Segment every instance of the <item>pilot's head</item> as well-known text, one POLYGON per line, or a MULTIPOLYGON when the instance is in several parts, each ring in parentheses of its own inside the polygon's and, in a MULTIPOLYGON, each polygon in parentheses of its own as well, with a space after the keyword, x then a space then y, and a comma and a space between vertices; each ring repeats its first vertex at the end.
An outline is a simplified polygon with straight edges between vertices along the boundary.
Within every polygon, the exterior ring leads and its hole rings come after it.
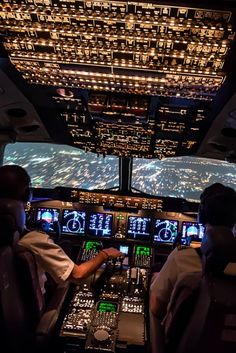
POLYGON ((24 168, 20 166, 16 165, 6 165, 0 167, 0 199, 6 198, 21 201, 25 203, 30 201, 31 196, 30 181, 31 183, 30 177, 24 168))
POLYGON ((223 185, 219 183, 215 183, 210 186, 206 188, 203 192, 200 197, 199 216, 199 222, 205 225, 218 226, 223 226, 231 229, 235 226, 236 222, 236 192, 231 188, 223 185))

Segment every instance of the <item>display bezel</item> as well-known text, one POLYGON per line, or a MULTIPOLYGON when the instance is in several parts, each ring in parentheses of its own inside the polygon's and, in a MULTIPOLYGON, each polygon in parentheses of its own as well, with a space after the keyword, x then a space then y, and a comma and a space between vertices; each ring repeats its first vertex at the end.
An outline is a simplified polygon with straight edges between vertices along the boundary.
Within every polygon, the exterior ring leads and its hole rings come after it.
POLYGON ((35 219, 36 221, 40 221, 42 220, 47 221, 49 224, 49 232, 54 232, 53 226, 53 222, 55 221, 59 221, 60 215, 60 209, 56 207, 37 207, 35 213, 35 219), (39 217, 39 212, 48 212, 52 214, 53 215, 51 223, 50 221, 49 223, 48 220, 42 217, 39 217), (57 213, 57 217, 55 217, 55 213, 57 213))
POLYGON ((62 209, 61 225, 62 233, 65 234, 69 234, 77 236, 85 236, 87 224, 87 215, 86 211, 77 209, 73 209, 65 208, 67 209, 62 209), (67 211, 72 212, 76 212, 78 214, 83 214, 84 216, 84 227, 82 228, 83 230, 82 232, 72 231, 66 230, 62 228, 65 227, 66 227, 64 223, 65 219, 65 214, 67 211))
MULTIPOLYGON (((104 212, 99 212, 100 211, 96 212, 90 212, 89 215, 87 226, 87 234, 92 237, 99 238, 111 238, 113 234, 113 221, 114 219, 113 214, 104 212), (104 219, 106 216, 110 216, 110 224, 109 233, 104 235, 98 234, 94 234, 93 230, 94 229, 90 228, 90 224, 91 218, 93 215, 97 215, 96 216, 100 215, 104 215, 104 219)), ((105 230, 105 228, 102 229, 105 230)))
POLYGON ((152 239, 154 244, 160 243, 161 244, 173 244, 178 234, 179 228, 179 221, 174 219, 162 218, 155 218, 154 221, 153 234, 152 239), (167 222, 167 221, 171 223, 176 223, 176 234, 169 239, 171 240, 164 240, 158 239, 157 228, 157 223, 159 220, 159 224, 163 222, 167 222), (157 239, 154 238, 157 237, 157 239))
MULTIPOLYGON (((192 237, 191 240, 192 242, 196 242, 201 243, 202 239, 204 235, 205 227, 200 223, 192 221, 183 221, 182 223, 181 232, 182 238, 181 238, 183 243, 186 243, 187 237, 184 231, 184 227, 188 225, 191 226, 197 226, 198 230, 198 235, 197 237, 192 237), (198 236, 201 234, 199 233, 202 232, 202 237, 198 236)), ((186 230, 187 232, 187 227, 186 230)))
POLYGON ((127 239, 128 239, 136 241, 140 240, 143 241, 149 241, 151 236, 151 231, 152 219, 151 217, 143 216, 137 216, 129 215, 127 219, 127 233, 126 231, 127 237, 126 235, 127 239), (134 236, 130 235, 135 233, 131 231, 133 230, 130 230, 130 225, 131 221, 129 221, 133 218, 138 219, 142 219, 142 220, 146 219, 147 220, 149 225, 148 226, 148 230, 149 232, 145 234, 141 233, 135 232, 136 236, 132 235, 134 236))

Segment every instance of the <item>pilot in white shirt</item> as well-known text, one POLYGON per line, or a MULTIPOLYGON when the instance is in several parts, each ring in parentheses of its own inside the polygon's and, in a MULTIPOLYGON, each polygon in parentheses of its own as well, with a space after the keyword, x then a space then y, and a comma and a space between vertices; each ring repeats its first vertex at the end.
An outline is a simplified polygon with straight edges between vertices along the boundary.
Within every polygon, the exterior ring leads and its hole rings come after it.
MULTIPOLYGON (((163 331, 161 327, 161 322, 165 316, 168 304, 171 298, 171 295, 175 285, 182 274, 202 272, 202 266, 201 259, 196 250, 190 247, 182 247, 175 249, 168 257, 166 262, 159 273, 154 273, 151 281, 150 290, 149 312, 150 314, 150 336, 153 352, 153 347, 158 343, 156 337, 157 326, 159 334, 162 335, 163 331)), ((236 192, 231 188, 223 185, 219 183, 215 183, 204 190, 200 197, 199 216, 199 222, 206 226, 206 233, 210 234, 213 227, 212 238, 215 242, 217 239, 227 239, 224 237, 233 237, 236 221, 236 192)), ((225 270, 225 274, 234 274, 235 272, 230 263, 225 270)), ((204 242, 205 236, 202 241, 204 242)))

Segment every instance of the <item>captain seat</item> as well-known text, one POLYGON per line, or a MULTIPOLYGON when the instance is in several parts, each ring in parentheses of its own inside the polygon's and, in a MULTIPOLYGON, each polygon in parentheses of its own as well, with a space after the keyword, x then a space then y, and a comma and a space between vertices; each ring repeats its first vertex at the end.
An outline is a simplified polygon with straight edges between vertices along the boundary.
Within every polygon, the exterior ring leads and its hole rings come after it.
POLYGON ((14 200, 2 199, 0 202, 0 338, 1 346, 5 348, 6 352, 11 353, 28 352, 28 348, 32 346, 33 338, 31 334, 30 324, 29 320, 20 288, 17 278, 17 274, 15 265, 13 248, 19 239, 20 234, 23 232, 25 220, 25 213, 22 203, 14 200))
POLYGON ((49 303, 46 305, 43 295, 41 291, 38 276, 36 262, 33 253, 22 247, 17 244, 19 237, 24 232, 25 216, 24 208, 22 203, 14 200, 0 199, 0 244, 1 248, 0 257, 1 295, 1 323, 1 327, 5 327, 1 334, 4 332, 3 336, 7 337, 6 341, 15 346, 11 349, 9 347, 9 353, 14 353, 31 351, 37 349, 37 352, 45 352, 49 348, 54 336, 56 324, 69 287, 69 283, 64 283, 57 286, 49 303), (21 340, 20 344, 17 344, 19 336, 21 340), (8 297, 12 299, 10 303, 8 297), (22 330, 25 331, 19 334, 22 330))

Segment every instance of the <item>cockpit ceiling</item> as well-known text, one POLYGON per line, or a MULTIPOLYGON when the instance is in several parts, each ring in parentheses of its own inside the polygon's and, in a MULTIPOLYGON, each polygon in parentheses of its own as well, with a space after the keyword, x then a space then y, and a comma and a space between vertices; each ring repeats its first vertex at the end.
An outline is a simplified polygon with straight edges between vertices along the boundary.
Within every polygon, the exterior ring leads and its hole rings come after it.
MULTIPOLYGON (((12 81, 33 105, 39 116, 39 120, 46 129, 45 138, 51 137, 54 141, 68 144, 90 151, 106 155, 111 154, 124 157, 162 158, 182 155, 203 154, 207 157, 207 148, 215 148, 203 139, 211 134, 211 127, 222 107, 217 102, 223 93, 225 102, 232 96, 233 90, 229 82, 234 76, 232 63, 235 44, 235 16, 233 6, 218 6, 214 8, 191 7, 176 2, 161 4, 154 1, 138 1, 132 2, 114 1, 10 0, 6 0, 0 6, 0 32, 3 37, 2 60, 1 67, 12 81), (229 94, 226 98, 224 94, 226 89, 229 94)), ((24 140, 24 134, 18 133, 16 140, 24 140)))

